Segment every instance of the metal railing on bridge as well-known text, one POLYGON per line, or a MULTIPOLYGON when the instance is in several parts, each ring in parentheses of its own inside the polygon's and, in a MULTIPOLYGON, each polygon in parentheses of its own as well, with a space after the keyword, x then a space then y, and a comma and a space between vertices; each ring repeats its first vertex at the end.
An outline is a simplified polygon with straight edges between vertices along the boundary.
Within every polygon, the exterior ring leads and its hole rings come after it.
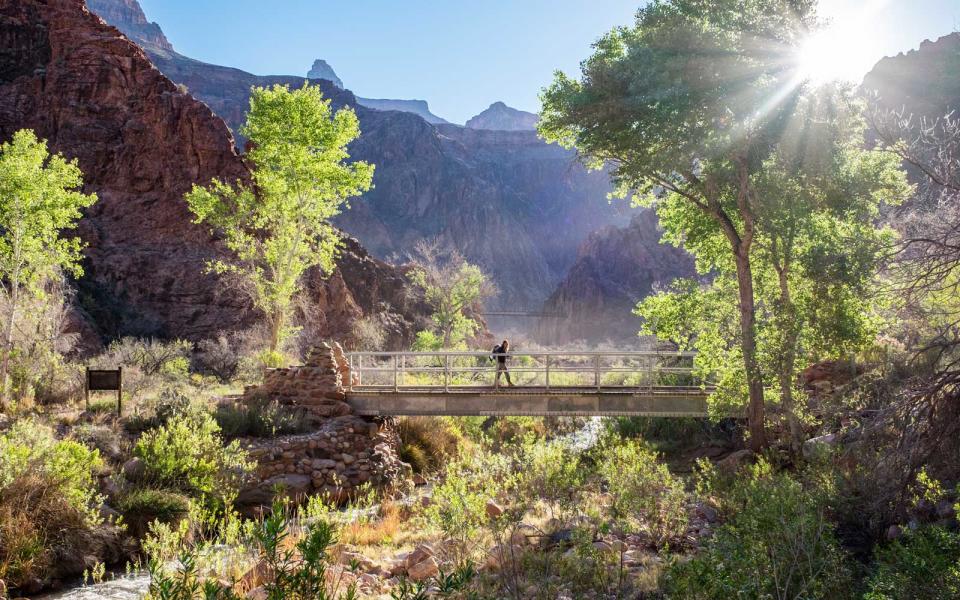
MULTIPOLYGON (((622 393, 633 390, 703 391, 707 386, 696 375, 693 368, 694 353, 644 351, 622 352, 595 351, 591 352, 510 352, 507 365, 515 390, 537 390, 547 392, 602 392, 622 393)), ((347 354, 353 379, 351 390, 359 392, 475 392, 479 390, 497 390, 506 388, 505 376, 497 383, 497 360, 490 352, 352 352, 347 354)))

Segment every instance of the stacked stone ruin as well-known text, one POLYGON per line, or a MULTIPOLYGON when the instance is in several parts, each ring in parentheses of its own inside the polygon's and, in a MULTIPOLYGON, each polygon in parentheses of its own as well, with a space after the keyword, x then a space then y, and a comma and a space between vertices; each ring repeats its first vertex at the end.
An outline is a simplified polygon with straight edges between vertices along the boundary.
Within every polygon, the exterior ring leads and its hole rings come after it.
POLYGON ((294 498, 321 493, 336 501, 343 501, 365 483, 380 488, 392 486, 410 477, 410 467, 399 459, 399 437, 389 421, 375 422, 352 414, 346 398, 351 375, 349 365, 340 344, 324 344, 311 350, 304 365, 266 371, 263 385, 248 388, 239 401, 247 403, 277 402, 282 405, 299 408, 311 412, 318 429, 305 434, 246 440, 244 445, 257 464, 255 476, 240 495, 239 504, 251 507, 269 505, 278 492, 294 498))
POLYGON ((247 403, 251 403, 265 400, 274 401, 287 406, 301 407, 321 417, 333 417, 351 414, 350 406, 345 402, 347 389, 351 380, 350 368, 343 350, 339 344, 329 344, 325 343, 310 350, 305 365, 269 370, 265 372, 263 385, 247 387, 241 401, 247 403))

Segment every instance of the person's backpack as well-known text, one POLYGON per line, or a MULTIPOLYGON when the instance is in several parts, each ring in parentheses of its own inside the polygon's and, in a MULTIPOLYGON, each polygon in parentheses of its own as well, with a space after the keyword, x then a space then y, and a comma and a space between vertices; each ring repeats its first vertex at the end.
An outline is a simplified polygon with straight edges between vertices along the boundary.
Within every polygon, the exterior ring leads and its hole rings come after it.
POLYGON ((497 359, 497 355, 502 353, 502 348, 500 345, 496 345, 491 351, 491 354, 489 358, 490 361, 493 361, 497 359))

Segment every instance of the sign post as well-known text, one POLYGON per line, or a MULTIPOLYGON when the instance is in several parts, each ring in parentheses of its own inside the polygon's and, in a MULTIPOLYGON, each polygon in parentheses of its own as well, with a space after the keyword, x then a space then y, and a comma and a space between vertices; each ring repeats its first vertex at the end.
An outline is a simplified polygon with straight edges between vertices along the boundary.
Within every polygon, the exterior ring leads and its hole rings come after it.
POLYGON ((91 391, 117 391, 117 414, 120 418, 122 410, 122 367, 115 370, 95 370, 88 367, 86 371, 85 394, 85 399, 86 409, 89 410, 89 400, 91 391))

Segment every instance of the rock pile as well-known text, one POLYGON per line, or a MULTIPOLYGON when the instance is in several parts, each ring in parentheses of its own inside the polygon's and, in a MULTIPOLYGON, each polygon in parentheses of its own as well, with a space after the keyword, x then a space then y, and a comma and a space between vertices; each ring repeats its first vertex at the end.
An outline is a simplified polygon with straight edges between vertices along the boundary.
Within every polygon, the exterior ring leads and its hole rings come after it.
POLYGON ((346 402, 346 390, 351 381, 351 373, 343 350, 338 343, 330 344, 325 343, 310 351, 305 365, 269 370, 265 373, 263 385, 248 387, 241 398, 241 402, 250 403, 265 400, 275 401, 282 405, 301 407, 321 417, 337 417, 351 414, 350 406, 346 402))
POLYGON ((341 345, 325 343, 311 350, 304 365, 267 371, 262 385, 248 388, 239 401, 248 403, 273 402, 306 410, 318 425, 316 430, 305 434, 248 440, 243 444, 257 464, 255 477, 238 498, 238 504, 246 507, 267 506, 279 492, 294 500, 313 494, 322 494, 337 502, 343 502, 361 486, 368 483, 376 488, 388 487, 411 477, 411 468, 399 459, 400 441, 391 421, 373 422, 352 414, 345 395, 353 377, 341 345))
POLYGON ((360 417, 350 415, 333 418, 324 422, 318 431, 307 434, 249 441, 245 445, 251 456, 258 464, 255 484, 241 492, 238 503, 245 506, 269 505, 278 490, 294 499, 313 494, 322 494, 337 502, 345 501, 358 487, 366 483, 378 488, 388 487, 411 477, 411 468, 398 458, 399 439, 392 425, 369 422, 360 417))

